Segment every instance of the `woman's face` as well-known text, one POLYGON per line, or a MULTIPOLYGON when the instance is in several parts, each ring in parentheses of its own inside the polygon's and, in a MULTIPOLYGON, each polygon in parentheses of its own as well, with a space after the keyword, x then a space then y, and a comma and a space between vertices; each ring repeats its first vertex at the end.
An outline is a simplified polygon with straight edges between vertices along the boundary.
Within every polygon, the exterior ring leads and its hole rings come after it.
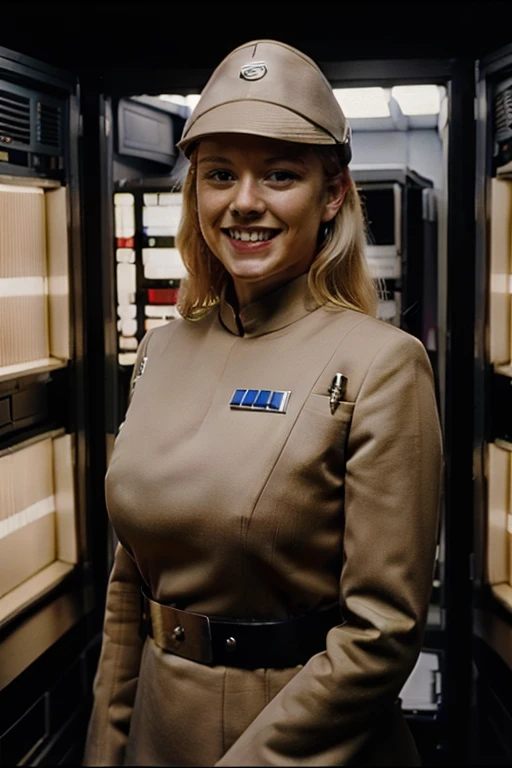
POLYGON ((197 193, 199 224, 206 243, 232 277, 240 305, 245 305, 307 271, 316 253, 320 228, 335 216, 343 200, 346 187, 342 181, 327 184, 321 161, 313 150, 299 144, 239 134, 223 134, 203 139, 199 144, 197 162, 197 193))

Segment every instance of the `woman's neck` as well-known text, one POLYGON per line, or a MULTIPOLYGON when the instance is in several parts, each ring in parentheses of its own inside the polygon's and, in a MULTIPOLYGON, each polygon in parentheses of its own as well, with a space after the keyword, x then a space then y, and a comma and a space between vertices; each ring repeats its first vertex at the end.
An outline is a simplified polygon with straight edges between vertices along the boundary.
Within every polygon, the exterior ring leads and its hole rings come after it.
POLYGON ((246 281, 239 281, 231 278, 227 295, 230 301, 237 314, 250 304, 262 299, 268 294, 272 293, 293 280, 300 275, 283 273, 275 276, 272 280, 250 282, 246 281))

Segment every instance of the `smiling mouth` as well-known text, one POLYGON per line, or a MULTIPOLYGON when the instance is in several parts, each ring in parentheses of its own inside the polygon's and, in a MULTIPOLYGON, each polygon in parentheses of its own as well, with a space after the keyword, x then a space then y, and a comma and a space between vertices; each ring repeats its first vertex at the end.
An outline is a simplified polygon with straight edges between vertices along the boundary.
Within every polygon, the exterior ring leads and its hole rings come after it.
POLYGON ((250 230, 244 229, 235 228, 222 228, 222 232, 232 239, 238 241, 248 243, 258 243, 272 241, 281 231, 280 229, 262 228, 254 228, 250 230))

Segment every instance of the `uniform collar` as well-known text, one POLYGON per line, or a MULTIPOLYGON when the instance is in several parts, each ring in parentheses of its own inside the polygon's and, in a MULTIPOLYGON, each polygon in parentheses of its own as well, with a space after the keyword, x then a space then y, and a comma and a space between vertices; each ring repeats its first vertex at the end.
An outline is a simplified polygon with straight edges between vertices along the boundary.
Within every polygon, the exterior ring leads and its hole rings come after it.
POLYGON ((305 273, 258 300, 244 307, 238 316, 228 297, 228 291, 224 291, 219 306, 219 315, 222 325, 231 333, 238 336, 253 337, 276 331, 289 325, 302 318, 320 306, 313 298, 308 287, 308 274, 305 273))

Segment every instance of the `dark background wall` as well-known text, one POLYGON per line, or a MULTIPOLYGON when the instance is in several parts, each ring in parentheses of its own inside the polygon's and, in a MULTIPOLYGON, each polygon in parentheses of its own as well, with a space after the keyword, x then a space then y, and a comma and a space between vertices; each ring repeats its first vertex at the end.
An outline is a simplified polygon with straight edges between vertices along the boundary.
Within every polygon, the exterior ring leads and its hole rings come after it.
POLYGON ((207 68, 214 65, 235 46, 256 38, 273 38, 294 45, 319 61, 371 58, 478 57, 512 41, 510 26, 510 3, 506 0, 350 0, 291 2, 248 0, 241 2, 192 2, 142 0, 138 2, 99 2, 70 0, 66 2, 31 2, 2 0, 0 14, 0 45, 75 71, 108 69, 123 64, 127 67, 160 68, 207 68))

